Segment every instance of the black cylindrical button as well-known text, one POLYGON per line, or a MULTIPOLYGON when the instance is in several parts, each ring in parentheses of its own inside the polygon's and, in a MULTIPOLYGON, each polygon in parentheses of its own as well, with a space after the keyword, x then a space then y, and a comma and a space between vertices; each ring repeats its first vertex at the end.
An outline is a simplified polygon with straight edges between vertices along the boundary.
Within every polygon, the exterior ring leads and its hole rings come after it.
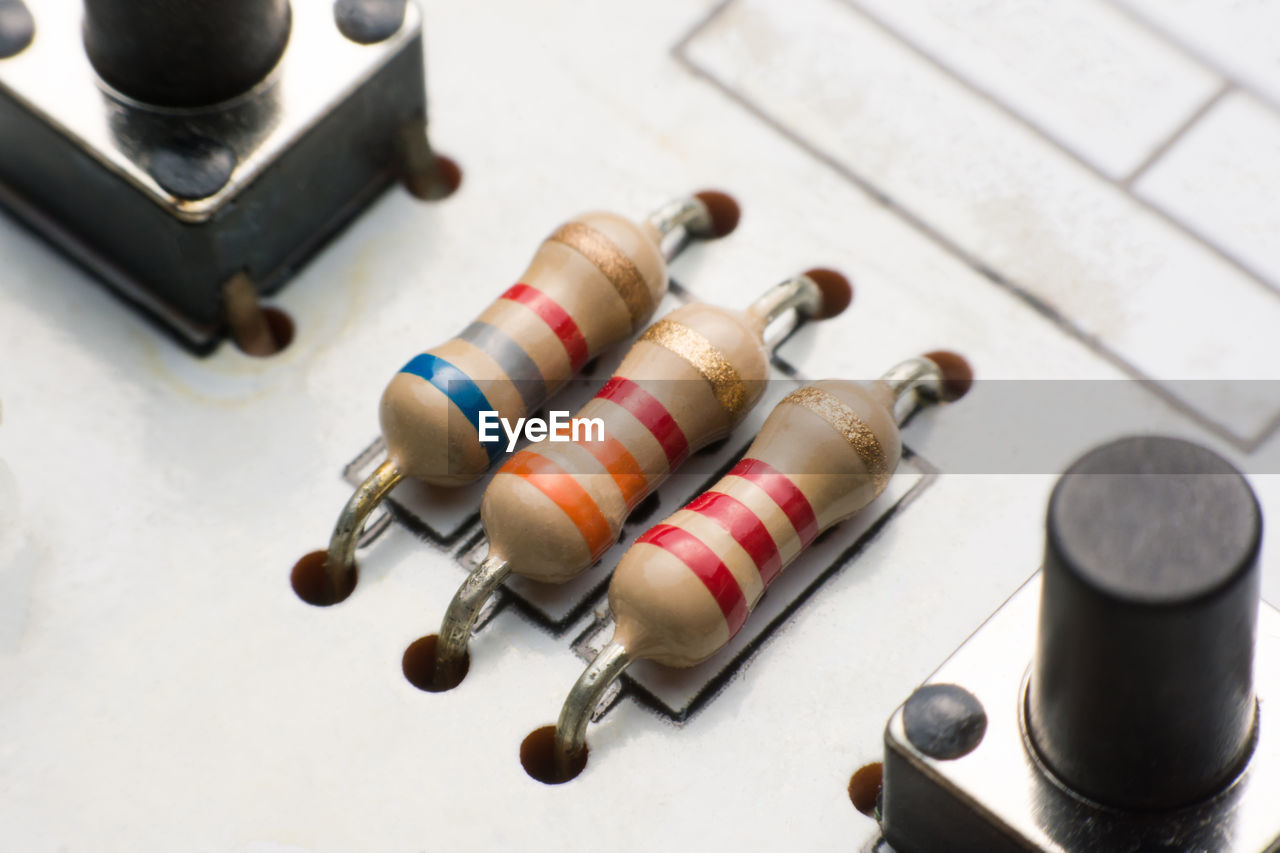
POLYGON ((289 0, 85 0, 84 38, 88 56, 102 80, 126 96, 145 103, 171 107, 198 107, 218 103, 248 91, 268 74, 281 57, 288 40, 291 22, 289 0))
POLYGON ((1259 597, 1260 508, 1250 486, 1228 462, 1210 450, 1182 440, 1158 437, 1124 438, 1091 451, 1072 466, 1056 485, 1049 506, 1038 641, 1027 697, 1028 725, 1036 750, 1063 782, 1091 799, 1119 807, 1157 809, 1177 807, 1211 796, 1237 774, 1251 747, 1255 716, 1252 670, 1259 597))

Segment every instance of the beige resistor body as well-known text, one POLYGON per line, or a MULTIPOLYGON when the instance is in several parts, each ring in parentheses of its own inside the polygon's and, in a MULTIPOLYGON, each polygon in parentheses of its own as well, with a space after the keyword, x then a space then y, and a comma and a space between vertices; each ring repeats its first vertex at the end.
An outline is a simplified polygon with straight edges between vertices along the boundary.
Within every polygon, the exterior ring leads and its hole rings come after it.
POLYGON ((446 689, 458 683, 469 665, 468 646, 474 621, 487 598, 512 573, 543 582, 565 582, 588 568, 617 541, 627 516, 692 453, 729 433, 762 397, 769 370, 766 333, 787 332, 809 318, 838 314, 848 303, 851 292, 847 279, 832 270, 813 269, 775 285, 742 312, 699 303, 682 306, 646 330, 599 392, 573 417, 563 441, 544 439, 516 454, 497 472, 482 498, 481 513, 490 548, 484 561, 465 579, 446 611, 434 649, 434 668, 427 672, 413 663, 421 659, 409 647, 404 668, 409 680, 425 689, 446 689))
POLYGON ((575 415, 581 426, 599 418, 603 432, 582 428, 576 441, 557 443, 543 441, 518 453, 499 470, 483 496, 481 511, 492 557, 507 561, 514 573, 540 581, 563 582, 583 572, 617 540, 627 515, 690 454, 729 433, 759 400, 768 374, 768 354, 762 339, 766 318, 752 313, 693 303, 675 310, 646 331, 599 393, 575 415))
POLYGON ((389 458, 404 475, 439 485, 461 485, 482 476, 496 457, 501 445, 480 443, 478 432, 478 413, 490 410, 511 421, 531 414, 577 372, 584 362, 633 334, 650 316, 665 294, 668 281, 660 234, 651 224, 639 225, 613 213, 584 214, 561 227, 544 242, 518 284, 490 305, 462 334, 412 359, 390 382, 381 400, 380 419, 389 458))
MULTIPOLYGON (((547 765, 525 760, 526 770, 544 782, 565 782, 585 767, 587 723, 611 684, 638 658, 680 668, 696 665, 722 649, 741 628, 771 582, 825 530, 863 509, 884 490, 902 455, 899 424, 918 403, 959 399, 972 384, 972 371, 966 361, 953 353, 938 351, 896 365, 874 383, 824 379, 788 394, 773 410, 742 460, 711 488, 641 535, 621 558, 610 584, 609 600, 615 623, 613 636, 576 681, 564 703, 551 742, 547 765)), ((538 731, 524 745, 545 743, 538 731)))
POLYGON ((348 596, 356 583, 356 550, 366 519, 406 476, 439 486, 458 486, 479 478, 502 453, 503 441, 481 441, 480 430, 529 417, 594 356, 634 334, 650 317, 668 289, 667 262, 692 240, 720 238, 735 229, 740 211, 733 199, 723 193, 705 191, 673 201, 655 211, 641 225, 612 213, 589 213, 564 224, 545 240, 519 282, 508 289, 456 337, 411 359, 390 382, 381 399, 380 420, 388 456, 358 485, 336 520, 327 551, 305 555, 290 574, 294 589, 303 600, 319 605, 335 604, 348 596))
POLYGON ((895 392, 881 379, 868 385, 828 379, 805 387, 786 397, 771 414, 742 461, 708 491, 641 536, 621 559, 611 583, 609 598, 616 624, 614 640, 635 657, 650 659, 669 666, 686 667, 702 662, 729 642, 759 600, 768 584, 823 531, 865 507, 883 490, 901 455, 901 443, 894 415, 895 392))

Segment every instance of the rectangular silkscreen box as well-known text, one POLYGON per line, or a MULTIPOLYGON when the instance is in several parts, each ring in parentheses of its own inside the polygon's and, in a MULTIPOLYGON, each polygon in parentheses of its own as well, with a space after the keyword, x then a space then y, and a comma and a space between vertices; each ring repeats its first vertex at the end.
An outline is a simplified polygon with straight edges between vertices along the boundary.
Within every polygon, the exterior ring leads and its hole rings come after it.
POLYGON ((1203 64, 1216 68, 1239 87, 1250 91, 1275 105, 1280 99, 1280 65, 1275 34, 1280 28, 1280 5, 1264 2, 1240 3, 1223 3, 1217 0, 1109 0, 1109 4, 1196 58, 1203 64))
POLYGON ((1261 102, 1238 91, 1224 97, 1193 126, 1174 147, 1135 183, 1135 193, 1173 211, 1181 220, 1192 224, 1270 280, 1280 281, 1280 211, 1274 202, 1280 187, 1280 173, 1275 152, 1280 151, 1280 115, 1261 102))
MULTIPOLYGON (((1252 279, 1217 254, 1202 232, 1200 239, 1172 225, 1133 193, 1074 159, 998 93, 979 93, 980 85, 943 70, 940 58, 924 56, 886 31, 886 26, 841 0, 799 0, 784 7, 761 0, 730 0, 682 45, 679 56, 765 120, 859 185, 885 196, 931 237, 1007 286, 1104 357, 1141 379, 1271 379, 1280 360, 1280 283, 1252 279)), ((1274 431, 1280 406, 1258 406, 1255 399, 1187 399, 1197 383, 1183 383, 1163 394, 1242 449, 1256 448, 1274 431)))
POLYGON ((34 6, 36 37, 24 51, 0 62, 0 204, 197 347, 212 345, 223 321, 221 286, 235 273, 245 271, 264 294, 275 291, 315 251, 392 181, 398 135, 410 120, 425 118, 421 22, 416 6, 409 4, 401 30, 381 43, 363 46, 347 40, 337 29, 329 3, 294 3, 291 39, 279 66, 253 94, 215 111, 160 113, 127 106, 105 94, 82 45, 81 0, 43 0, 34 6), (237 163, 223 188, 207 198, 185 202, 162 189, 145 168, 151 153, 176 136, 209 138, 231 148, 237 163))
POLYGON ((1024 117, 1042 133, 1113 179, 1122 179, 1138 168, 1179 126, 1217 92, 1222 80, 1103 0, 1077 0, 1068 4, 1046 0, 992 0, 984 3, 926 2, 902 3, 891 0, 854 0, 857 6, 908 37, 915 46, 1024 117))

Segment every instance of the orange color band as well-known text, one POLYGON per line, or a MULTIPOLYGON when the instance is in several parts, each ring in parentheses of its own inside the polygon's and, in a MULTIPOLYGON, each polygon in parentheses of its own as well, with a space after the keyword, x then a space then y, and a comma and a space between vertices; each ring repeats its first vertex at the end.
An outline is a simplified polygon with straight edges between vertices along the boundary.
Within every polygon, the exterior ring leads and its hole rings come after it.
POLYGON ((608 522, 596 503, 584 488, 566 471, 554 462, 538 453, 526 450, 518 453, 502 468, 503 472, 524 478, 556 504, 570 519, 578 529, 590 551, 593 559, 599 556, 612 545, 614 537, 608 522))
POLYGON ((622 442, 611 436, 606 434, 603 441, 580 441, 579 445, 590 452, 612 476, 621 493, 628 512, 646 497, 648 481, 636 460, 622 442))

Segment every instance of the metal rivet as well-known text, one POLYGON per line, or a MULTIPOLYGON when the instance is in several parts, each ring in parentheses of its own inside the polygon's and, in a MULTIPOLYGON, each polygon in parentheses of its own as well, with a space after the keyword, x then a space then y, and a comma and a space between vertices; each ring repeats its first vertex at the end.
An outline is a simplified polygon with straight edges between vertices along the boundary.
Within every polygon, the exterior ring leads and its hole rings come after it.
POLYGON ((147 170, 161 188, 175 197, 184 200, 197 200, 212 196, 229 181, 236 165, 236 156, 225 144, 203 137, 186 137, 173 140, 168 146, 155 149, 151 154, 147 170))
POLYGON ((950 684, 930 684, 917 689, 907 700, 903 708, 903 720, 907 738, 914 747, 927 756, 941 760, 955 759, 970 753, 981 743, 988 725, 984 709, 978 699, 964 688, 950 684))
POLYGON ((405 16, 406 0, 336 0, 334 7, 334 16, 338 29, 346 38, 361 44, 372 44, 383 41, 399 31, 405 16))
POLYGON ((35 30, 35 21, 25 4, 20 0, 0 0, 0 59, 9 58, 23 51, 33 41, 35 30))

